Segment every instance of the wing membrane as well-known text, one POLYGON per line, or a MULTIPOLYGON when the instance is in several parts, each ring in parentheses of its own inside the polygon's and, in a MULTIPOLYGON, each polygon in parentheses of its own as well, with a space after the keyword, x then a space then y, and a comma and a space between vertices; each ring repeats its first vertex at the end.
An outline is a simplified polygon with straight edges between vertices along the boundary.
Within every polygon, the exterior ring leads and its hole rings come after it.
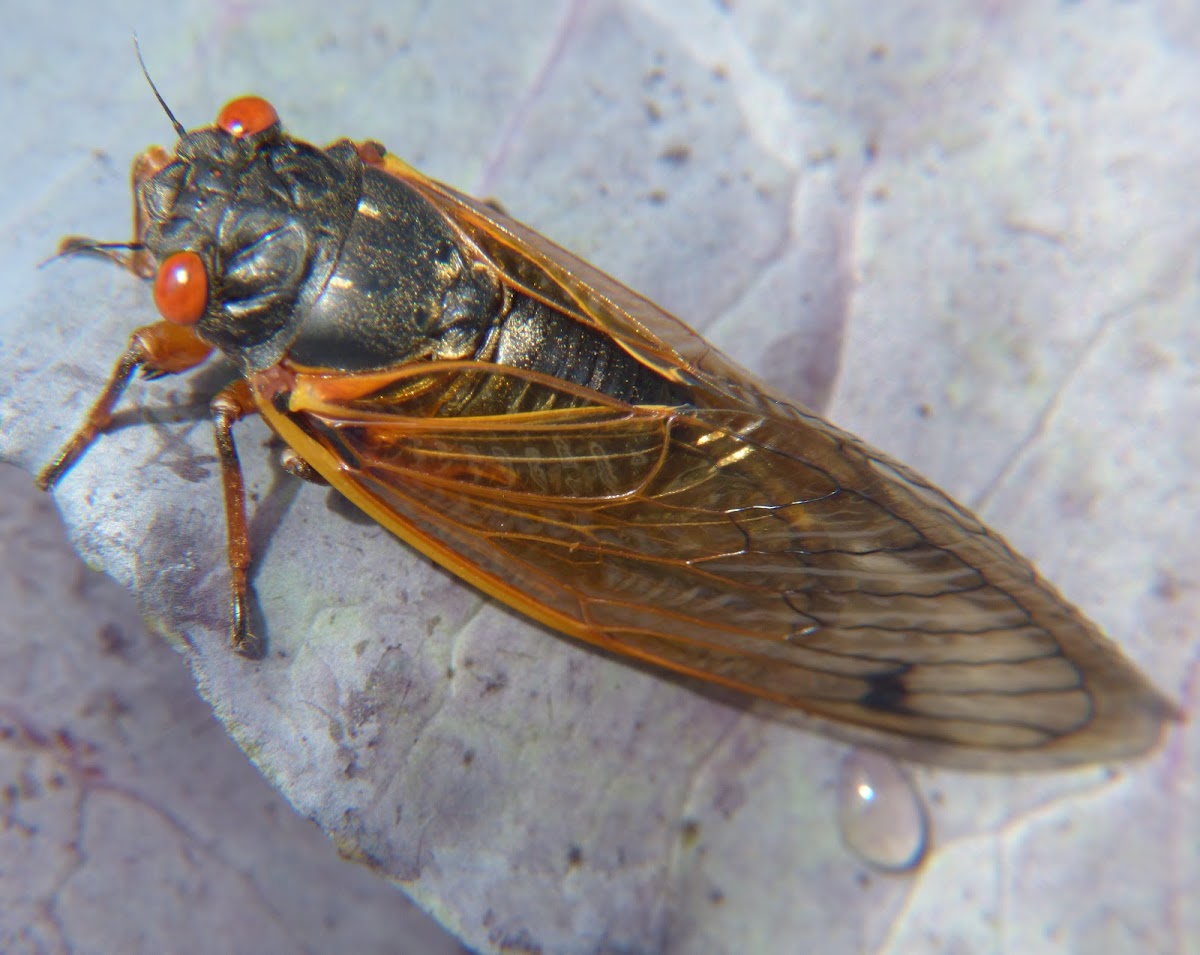
POLYGON ((755 408, 765 401, 780 401, 762 383, 724 356, 679 319, 544 236, 486 204, 426 176, 390 154, 384 158, 384 169, 426 198, 460 234, 465 242, 512 286, 612 338, 638 360, 670 379, 691 384, 697 377, 720 393, 755 408))
MULTIPOLYGON (((267 419, 309 462, 342 461, 324 477, 393 531, 454 571, 530 616, 593 644, 791 706, 897 750, 931 745, 924 758, 966 766, 1037 766, 1093 761, 1139 751, 1152 743, 1170 708, 1121 655, 997 537, 925 481, 815 416, 763 398, 776 415, 736 408, 628 407, 596 396, 593 405, 566 410, 474 418, 439 418, 410 413, 401 399, 384 415, 340 398, 337 382, 327 376, 297 383, 287 415, 261 402, 267 419)), ((435 379, 465 373, 521 378, 525 373, 488 364, 458 363, 396 374, 435 379)))

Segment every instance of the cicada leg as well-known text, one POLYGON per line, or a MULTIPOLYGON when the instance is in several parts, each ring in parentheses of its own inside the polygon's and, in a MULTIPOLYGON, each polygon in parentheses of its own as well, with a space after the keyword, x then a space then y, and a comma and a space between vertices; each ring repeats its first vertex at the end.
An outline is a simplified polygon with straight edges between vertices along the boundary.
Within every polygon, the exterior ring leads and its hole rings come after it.
POLYGON ((286 448, 279 459, 284 470, 293 476, 319 486, 328 486, 329 482, 314 468, 309 464, 298 454, 290 448, 286 448))
POLYGON ((51 488, 111 423, 112 411, 134 374, 140 369, 149 377, 180 373, 198 366, 209 357, 213 348, 199 339, 192 329, 163 321, 137 330, 132 335, 126 350, 118 361, 105 387, 90 409, 83 423, 63 446, 54 459, 40 473, 36 479, 37 485, 44 490, 51 488))
POLYGON ((250 387, 246 381, 240 380, 229 385, 213 398, 210 405, 215 432, 215 440, 220 463, 227 529, 227 554, 231 580, 231 645, 235 652, 251 658, 261 657, 263 649, 262 641, 251 631, 249 616, 249 570, 251 561, 246 514, 244 480, 232 432, 234 423, 258 411, 250 387))
POLYGON ((159 172, 173 160, 170 154, 160 147, 154 145, 135 157, 131 170, 131 180, 134 199, 133 218, 133 239, 128 242, 100 242, 84 236, 69 236, 62 239, 59 245, 58 256, 69 256, 79 254, 97 255, 106 258, 143 279, 154 277, 157 267, 157 261, 144 246, 143 241, 149 218, 140 186, 159 172))

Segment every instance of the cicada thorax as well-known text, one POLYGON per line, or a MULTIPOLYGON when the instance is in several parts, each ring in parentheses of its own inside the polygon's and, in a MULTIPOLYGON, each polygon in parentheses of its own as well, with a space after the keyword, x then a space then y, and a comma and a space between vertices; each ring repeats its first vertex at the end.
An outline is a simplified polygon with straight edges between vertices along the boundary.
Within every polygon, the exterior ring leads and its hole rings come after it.
MULTIPOLYGON (((641 364, 604 335, 504 279, 430 201, 364 158, 364 150, 345 140, 322 150, 289 138, 276 123, 248 134, 232 135, 221 125, 185 135, 173 159, 140 182, 137 203, 145 222, 142 242, 160 264, 156 287, 170 290, 155 299, 167 319, 193 325, 197 336, 221 349, 247 372, 260 371, 285 359, 303 368, 352 373, 398 367, 416 361, 472 360, 541 373, 631 403, 679 403, 688 396, 657 372, 641 364), (186 295, 176 275, 191 279, 192 295, 186 295)), ((526 383, 517 388, 501 375, 491 380, 477 372, 445 386, 443 414, 492 414, 561 406, 562 396, 526 383)))
POLYGON ((200 338, 219 348, 246 371, 267 367, 280 359, 299 330, 301 315, 320 295, 336 265, 339 250, 352 221, 361 191, 361 162, 348 142, 323 151, 285 136, 277 125, 238 139, 218 128, 189 132, 177 145, 174 160, 139 183, 136 203, 145 222, 141 241, 163 272, 186 256, 199 260, 207 286, 205 305, 198 316, 172 316, 158 304, 166 319, 191 325, 200 338))

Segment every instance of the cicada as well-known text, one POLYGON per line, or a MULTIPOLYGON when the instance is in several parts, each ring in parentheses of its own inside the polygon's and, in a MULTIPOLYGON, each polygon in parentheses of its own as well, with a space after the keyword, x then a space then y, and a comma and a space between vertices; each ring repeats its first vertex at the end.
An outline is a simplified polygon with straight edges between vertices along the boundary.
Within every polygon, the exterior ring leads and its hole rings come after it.
POLYGON ((249 545, 244 487, 232 429, 238 419, 257 413, 291 451, 286 467, 299 476, 329 484, 388 530, 476 587, 536 621, 603 649, 801 711, 840 735, 952 765, 995 768, 1063 766, 1130 756, 1150 748, 1175 710, 1103 635, 976 517, 912 470, 773 391, 665 311, 497 209, 424 176, 373 142, 338 141, 322 149, 286 134, 273 106, 258 97, 241 97, 222 109, 214 125, 189 132, 167 111, 179 138, 172 153, 152 146, 133 161, 134 238, 126 244, 64 239, 63 253, 101 253, 152 284, 160 321, 137 329, 82 426, 38 478, 51 487, 109 424, 112 410, 136 371, 150 378, 187 372, 221 351, 239 376, 210 400, 227 518, 233 648, 252 657, 262 650, 248 615, 249 545))

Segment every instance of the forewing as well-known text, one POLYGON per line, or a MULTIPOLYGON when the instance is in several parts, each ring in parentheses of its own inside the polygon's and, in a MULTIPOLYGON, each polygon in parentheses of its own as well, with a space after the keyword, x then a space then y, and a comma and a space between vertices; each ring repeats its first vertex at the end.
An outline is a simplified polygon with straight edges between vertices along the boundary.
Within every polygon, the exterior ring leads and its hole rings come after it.
POLYGON ((666 378, 690 386, 700 384, 715 398, 728 398, 738 404, 757 407, 767 395, 777 400, 766 386, 723 355, 683 322, 599 269, 497 209, 430 178, 390 154, 385 157, 381 168, 427 199, 459 233, 465 245, 469 247, 508 284, 610 337, 641 363, 654 369, 666 378))
MULTIPOLYGON (((1100 634, 976 519, 906 469, 812 415, 774 403, 772 414, 725 408, 633 408, 604 400, 568 410, 477 418, 434 418, 410 414, 402 398, 387 407, 351 400, 333 376, 298 381, 287 415, 262 402, 267 418, 333 485, 403 538, 478 586, 541 621, 596 645, 803 710, 861 738, 938 761, 963 766, 1033 766, 1095 761, 1140 752, 1154 741, 1170 707, 1100 634)), ((441 376, 460 374, 522 378, 524 373, 481 363, 398 371, 408 384, 395 393, 424 393, 441 376)))

